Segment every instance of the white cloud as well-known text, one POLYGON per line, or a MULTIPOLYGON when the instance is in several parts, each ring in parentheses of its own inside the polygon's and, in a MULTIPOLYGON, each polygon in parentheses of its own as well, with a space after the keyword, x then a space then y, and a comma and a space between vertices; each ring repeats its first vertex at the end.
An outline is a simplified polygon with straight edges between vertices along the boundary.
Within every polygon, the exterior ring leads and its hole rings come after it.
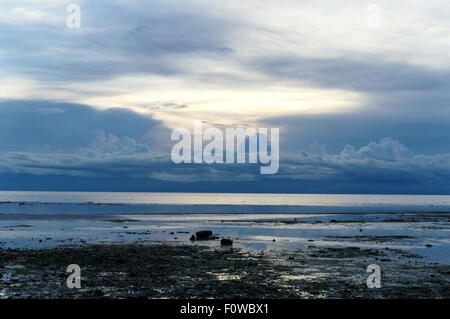
POLYGON ((382 139, 378 142, 370 142, 368 145, 364 146, 357 150, 353 146, 347 145, 345 148, 339 155, 340 158, 349 159, 358 159, 371 158, 381 160, 389 161, 393 161, 401 159, 411 158, 413 154, 408 148, 403 145, 398 141, 390 137, 382 139))
POLYGON ((136 154, 149 155, 150 150, 148 146, 143 144, 137 143, 133 138, 127 137, 118 138, 118 137, 112 134, 107 134, 103 131, 99 130, 97 135, 94 140, 90 143, 90 147, 86 148, 80 148, 77 153, 81 156, 92 157, 111 157, 125 155, 131 155, 136 154))

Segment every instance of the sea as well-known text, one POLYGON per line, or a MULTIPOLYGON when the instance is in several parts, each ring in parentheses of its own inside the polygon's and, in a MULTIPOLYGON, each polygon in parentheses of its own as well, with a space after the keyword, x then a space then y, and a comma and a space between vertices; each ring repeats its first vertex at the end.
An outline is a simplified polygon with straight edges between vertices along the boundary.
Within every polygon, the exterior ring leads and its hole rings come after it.
POLYGON ((234 193, 160 193, 130 192, 55 192, 23 191, 0 191, 0 213, 38 213, 52 214, 91 213, 150 214, 219 214, 228 213, 251 214, 340 213, 415 212, 450 212, 450 195, 376 195, 354 194, 350 195, 342 194, 256 194, 234 193))

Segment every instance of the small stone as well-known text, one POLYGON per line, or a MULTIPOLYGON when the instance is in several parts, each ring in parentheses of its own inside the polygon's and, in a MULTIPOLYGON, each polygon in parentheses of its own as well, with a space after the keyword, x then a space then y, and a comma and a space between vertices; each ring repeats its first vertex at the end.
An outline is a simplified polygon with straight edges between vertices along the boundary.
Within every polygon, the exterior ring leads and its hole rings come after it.
POLYGON ((425 245, 427 248, 431 248, 433 246, 431 244, 427 244, 425 245))
POLYGON ((196 239, 199 240, 205 240, 212 239, 210 238, 214 236, 213 235, 212 231, 206 230, 204 231, 202 231, 196 232, 196 239))
POLYGON ((221 245, 227 246, 231 246, 233 243, 234 242, 230 239, 226 239, 224 238, 222 239, 221 240, 221 245))

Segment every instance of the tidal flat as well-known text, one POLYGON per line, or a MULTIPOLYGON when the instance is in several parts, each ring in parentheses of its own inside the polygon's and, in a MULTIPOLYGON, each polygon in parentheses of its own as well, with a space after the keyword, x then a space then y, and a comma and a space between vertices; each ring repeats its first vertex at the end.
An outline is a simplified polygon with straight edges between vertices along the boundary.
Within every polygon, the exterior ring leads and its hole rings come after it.
POLYGON ((411 213, 337 214, 278 214, 274 215, 248 214, 44 214, 0 214, 0 298, 450 298, 450 214, 446 212, 411 213), (69 274, 66 267, 75 263, 81 267, 81 288, 68 289, 66 282, 69 274), (378 265, 381 271, 381 288, 368 288, 367 283, 369 265, 378 265), (190 241, 192 235, 207 229, 214 239, 190 241), (233 245, 222 246, 222 239, 229 239, 233 245))
POLYGON ((5 249, 1 251, 0 266, 0 298, 7 298, 450 298, 450 268, 445 265, 420 261, 420 257, 403 250, 387 249, 367 249, 356 247, 317 247, 311 245, 303 249, 282 249, 263 251, 207 245, 200 243, 187 244, 152 242, 134 242, 123 244, 93 244, 67 245, 37 249, 5 249), (366 282, 369 275, 366 271, 368 264, 377 263, 381 269, 381 288, 368 288, 366 282), (66 271, 69 264, 78 264, 81 269, 81 288, 68 289, 66 282, 69 275, 66 271))

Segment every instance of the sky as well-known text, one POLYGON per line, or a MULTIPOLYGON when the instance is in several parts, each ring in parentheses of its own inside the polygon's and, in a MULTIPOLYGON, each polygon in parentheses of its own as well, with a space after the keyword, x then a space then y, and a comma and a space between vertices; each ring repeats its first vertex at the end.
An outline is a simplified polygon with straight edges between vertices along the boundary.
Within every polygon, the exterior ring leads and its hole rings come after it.
POLYGON ((450 194, 450 3, 446 1, 312 1, 264 0, 232 1, 45 0, 3 0, 0 6, 0 190, 177 191, 325 193, 450 194), (196 119, 208 127, 280 128, 280 168, 276 175, 261 176, 257 164, 174 164, 170 158, 172 130, 182 127, 192 129, 196 119), (69 28, 67 6, 76 3, 80 9, 80 28, 69 28))

